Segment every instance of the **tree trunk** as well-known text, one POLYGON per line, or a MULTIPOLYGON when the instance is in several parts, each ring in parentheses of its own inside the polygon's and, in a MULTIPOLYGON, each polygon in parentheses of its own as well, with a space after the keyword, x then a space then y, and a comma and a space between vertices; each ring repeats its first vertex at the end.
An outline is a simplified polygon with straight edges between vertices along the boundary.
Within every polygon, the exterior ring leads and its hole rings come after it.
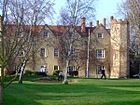
POLYGON ((0 105, 3 105, 3 93, 4 81, 3 82, 4 74, 4 68, 3 65, 0 69, 1 74, 0 77, 0 105))
POLYGON ((31 69, 35 70, 36 66, 35 53, 35 40, 33 35, 32 38, 32 62, 33 68, 31 69))
POLYGON ((35 70, 36 66, 35 56, 35 52, 33 51, 32 50, 33 55, 32 53, 32 62, 33 68, 31 69, 35 70))
POLYGON ((66 60, 66 66, 64 75, 64 79, 63 83, 66 84, 68 84, 67 75, 69 63, 69 60, 66 60))
POLYGON ((26 64, 24 63, 27 61, 24 61, 22 66, 20 70, 19 80, 18 83, 21 84, 23 83, 23 77, 24 69, 26 64))
POLYGON ((72 43, 70 43, 69 49, 67 57, 68 57, 66 60, 66 66, 64 75, 64 79, 63 83, 66 84, 68 84, 67 75, 69 65, 70 59, 69 59, 71 56, 72 47, 72 43))
POLYGON ((90 30, 88 30, 88 36, 87 49, 87 56, 86 69, 86 78, 89 78, 89 61, 90 55, 89 54, 90 50, 89 52, 90 48, 89 49, 90 45, 90 30))
POLYGON ((3 105, 3 88, 1 84, 0 85, 0 105, 3 105))
POLYGON ((19 79, 18 83, 21 84, 23 83, 22 78, 23 74, 23 70, 20 71, 19 79))

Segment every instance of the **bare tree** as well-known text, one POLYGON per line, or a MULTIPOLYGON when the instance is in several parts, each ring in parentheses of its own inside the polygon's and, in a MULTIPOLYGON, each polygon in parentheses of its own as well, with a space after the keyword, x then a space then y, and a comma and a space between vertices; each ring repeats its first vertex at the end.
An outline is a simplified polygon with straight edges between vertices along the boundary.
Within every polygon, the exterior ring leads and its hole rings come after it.
POLYGON ((95 0, 67 0, 66 3, 67 4, 63 7, 62 8, 60 11, 60 21, 59 19, 58 24, 67 25, 73 24, 74 25, 78 25, 80 23, 80 19, 84 16, 86 18, 90 21, 94 19, 95 15, 95 5, 94 7, 95 3, 95 0))
POLYGON ((140 37, 139 38, 140 30, 140 0, 125 0, 127 1, 123 1, 121 5, 119 7, 119 13, 123 14, 128 20, 130 25, 131 41, 132 47, 134 51, 138 51, 137 46, 138 44, 138 46, 140 45, 139 41, 140 37))
POLYGON ((94 0, 67 0, 65 7, 62 8, 60 12, 60 19, 59 23, 65 25, 67 25, 68 29, 67 32, 63 33, 63 38, 61 37, 63 39, 59 39, 64 41, 60 41, 64 43, 60 43, 61 47, 65 50, 63 50, 63 55, 65 52, 65 56, 62 57, 65 59, 65 68, 64 83, 68 83, 67 78, 68 67, 69 67, 71 59, 72 59, 72 51, 74 47, 74 44, 75 46, 77 42, 78 44, 79 39, 80 39, 78 34, 76 30, 76 28, 80 21, 83 16, 87 18, 94 18, 94 11, 95 13, 94 2, 95 4, 94 0))
MULTIPOLYGON (((140 72, 140 65, 139 68, 138 66, 137 68, 136 65, 137 64, 133 62, 137 62, 137 63, 140 62, 136 60, 139 59, 140 59, 139 54, 140 56, 140 35, 139 37, 140 33, 140 0, 125 0, 119 7, 119 13, 121 13, 128 19, 130 26, 130 66, 131 70, 130 71, 130 75, 132 75, 137 72, 140 72), (136 68, 138 69, 139 69, 139 71, 136 71, 136 68)), ((138 64, 139 66, 140 64, 138 64)))
MULTIPOLYGON (((2 105, 3 89, 5 86, 4 82, 5 74, 4 75, 5 69, 10 70, 15 69, 17 70, 17 74, 20 70, 19 83, 22 83, 22 77, 24 70, 24 69, 29 58, 33 51, 35 54, 35 48, 34 44, 36 35, 33 33, 35 33, 34 28, 38 25, 43 23, 47 17, 51 16, 53 12, 53 1, 49 0, 33 0, 35 1, 29 0, 1 0, 0 2, 0 6, 2 11, 1 22, 1 30, 0 41, 1 39, 0 46, 1 44, 0 51, 0 64, 1 71, 0 69, 1 74, 0 83, 0 105, 2 105)), ((17 75, 15 75, 15 77, 11 80, 9 82, 6 86, 7 86, 15 79, 17 75)))

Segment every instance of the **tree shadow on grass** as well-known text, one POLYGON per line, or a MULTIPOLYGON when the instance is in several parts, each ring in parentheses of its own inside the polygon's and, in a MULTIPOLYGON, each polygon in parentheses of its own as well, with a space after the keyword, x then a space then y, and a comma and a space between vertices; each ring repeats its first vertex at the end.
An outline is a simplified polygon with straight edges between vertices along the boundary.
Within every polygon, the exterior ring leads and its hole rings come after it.
POLYGON ((126 101, 115 101, 107 102, 100 105, 140 105, 140 100, 128 100, 126 101))
MULTIPOLYGON (((133 88, 132 85, 127 85, 123 86, 119 85, 105 85, 85 84, 72 84, 68 85, 58 84, 51 84, 31 83, 33 82, 25 83, 21 85, 15 83, 10 86, 5 92, 5 105, 139 105, 140 101, 136 98, 137 99, 133 99, 133 97, 140 97, 140 91, 136 91, 132 89, 130 90, 124 89, 126 88, 133 88), (120 87, 123 88, 123 89, 120 89, 120 87), (111 88, 114 87, 116 88, 111 88), (132 102, 131 100, 132 97, 132 102)), ((140 85, 138 84, 134 86, 137 88, 140 85)))

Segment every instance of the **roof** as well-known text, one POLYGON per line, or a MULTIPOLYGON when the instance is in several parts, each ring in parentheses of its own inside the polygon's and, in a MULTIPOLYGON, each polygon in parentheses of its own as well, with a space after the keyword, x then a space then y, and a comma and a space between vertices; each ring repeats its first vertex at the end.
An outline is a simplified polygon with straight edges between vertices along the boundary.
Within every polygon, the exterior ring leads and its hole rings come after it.
MULTIPOLYGON (((64 34, 66 32, 72 27, 70 26, 66 26, 58 25, 56 26, 48 25, 48 28, 56 35, 60 36, 64 34)), ((81 26, 76 26, 75 29, 82 37, 86 37, 89 29, 90 29, 91 32, 93 32, 93 30, 97 27, 86 27, 85 32, 81 32, 81 26)))
MULTIPOLYGON (((61 36, 65 34, 63 33, 65 33, 73 26, 69 26, 57 25, 35 25, 37 26, 32 26, 32 29, 33 33, 40 33, 43 29, 44 31, 45 27, 48 27, 52 33, 56 36, 61 36)), ((96 32, 97 28, 96 26, 92 27, 85 27, 85 32, 81 32, 81 26, 77 26, 75 27, 74 27, 77 32, 83 37, 87 37, 88 35, 89 29, 90 31, 91 32, 96 32)), ((11 27, 13 29, 17 26, 13 24, 8 25, 9 29, 11 27)), ((28 30, 30 29, 31 25, 25 25, 25 27, 24 28, 28 30)), ((107 32, 111 31, 107 29, 106 29, 107 32)))
POLYGON ((48 28, 55 34, 53 35, 59 36, 63 35, 66 31, 67 33, 68 27, 69 26, 56 25, 57 26, 48 25, 48 28))

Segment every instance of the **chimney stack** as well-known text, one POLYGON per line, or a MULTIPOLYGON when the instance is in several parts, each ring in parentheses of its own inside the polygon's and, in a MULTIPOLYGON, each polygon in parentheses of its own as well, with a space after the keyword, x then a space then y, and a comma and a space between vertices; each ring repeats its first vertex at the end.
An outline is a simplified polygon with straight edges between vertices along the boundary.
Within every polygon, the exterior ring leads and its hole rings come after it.
POLYGON ((99 20, 97 20, 96 23, 96 27, 99 27, 99 20))
POLYGON ((81 20, 81 32, 85 32, 86 31, 85 28, 86 23, 85 22, 86 18, 84 17, 82 17, 81 20))
POLYGON ((106 18, 104 18, 103 21, 103 23, 102 23, 105 29, 106 29, 106 18))
POLYGON ((110 16, 110 29, 112 26, 112 22, 114 18, 113 16, 110 16))
POLYGON ((110 18, 110 24, 114 18, 112 15, 110 18))

